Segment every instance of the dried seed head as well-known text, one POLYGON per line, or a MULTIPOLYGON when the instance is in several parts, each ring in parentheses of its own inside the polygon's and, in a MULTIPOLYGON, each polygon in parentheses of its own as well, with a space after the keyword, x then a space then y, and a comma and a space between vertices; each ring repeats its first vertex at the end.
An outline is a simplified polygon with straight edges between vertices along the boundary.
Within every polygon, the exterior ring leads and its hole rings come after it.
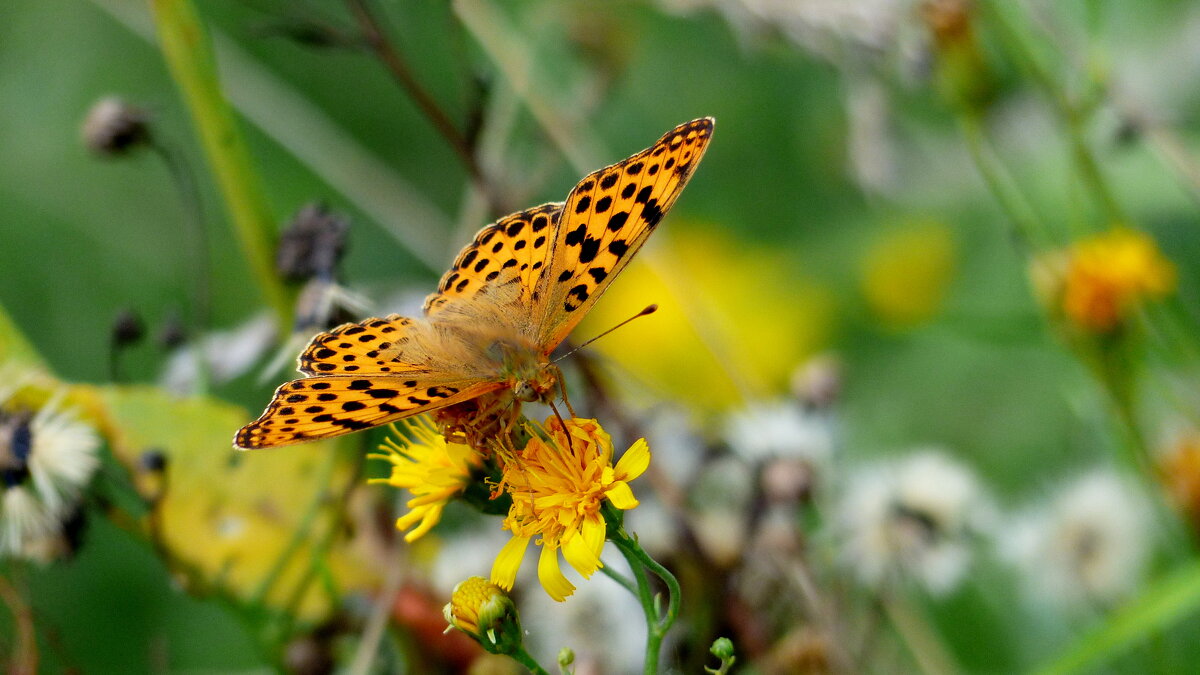
POLYGON ((150 138, 147 112, 129 104, 115 96, 103 98, 96 102, 89 111, 83 123, 82 130, 83 141, 89 150, 98 155, 114 157, 124 155, 139 146, 148 142, 150 138))
POLYGON ((290 281, 304 281, 314 277, 332 278, 338 263, 344 251, 349 222, 344 216, 330 213, 323 204, 315 203, 304 207, 297 213, 282 235, 276 253, 276 264, 281 276, 290 281))
POLYGON ((178 311, 172 311, 163 322, 156 339, 158 343, 163 349, 170 350, 177 348, 186 342, 187 338, 187 332, 181 316, 178 311))
POLYGON ((29 476, 29 459, 32 448, 30 422, 31 415, 24 411, 16 413, 0 413, 0 484, 5 488, 21 485, 29 476))
POLYGON ((289 672, 305 675, 321 675, 334 672, 335 663, 331 651, 329 642, 313 636, 304 636, 293 640, 286 645, 284 652, 284 660, 289 672))
POLYGON ((114 321, 112 328, 112 336, 113 344, 118 347, 123 347, 135 344, 145 336, 145 327, 141 318, 134 310, 126 308, 119 313, 114 321))
POLYGON ((142 452, 138 459, 138 469, 142 471, 158 473, 165 471, 168 462, 167 457, 161 448, 153 448, 142 452))
POLYGON ((841 393, 843 380, 841 363, 837 357, 831 354, 821 354, 801 364, 793 371, 791 379, 791 388, 794 395, 807 406, 814 408, 827 408, 836 403, 841 393))

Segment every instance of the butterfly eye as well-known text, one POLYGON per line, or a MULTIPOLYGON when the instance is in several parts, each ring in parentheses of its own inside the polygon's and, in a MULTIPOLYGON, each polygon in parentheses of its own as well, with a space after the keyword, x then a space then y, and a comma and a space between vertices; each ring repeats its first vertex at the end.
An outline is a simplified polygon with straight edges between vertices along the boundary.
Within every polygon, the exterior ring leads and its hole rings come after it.
POLYGON ((540 398, 536 389, 528 381, 519 381, 514 387, 514 394, 517 399, 526 402, 532 402, 536 401, 540 398))

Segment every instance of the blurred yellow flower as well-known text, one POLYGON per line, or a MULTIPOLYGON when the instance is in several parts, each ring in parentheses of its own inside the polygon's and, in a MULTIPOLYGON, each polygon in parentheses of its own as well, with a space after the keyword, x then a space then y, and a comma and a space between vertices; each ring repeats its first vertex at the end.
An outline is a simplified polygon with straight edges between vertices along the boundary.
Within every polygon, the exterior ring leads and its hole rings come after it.
POLYGON ((1188 520, 1194 532, 1200 533, 1200 431, 1190 429, 1181 434, 1170 443, 1158 461, 1157 472, 1160 480, 1173 504, 1179 509, 1188 520))
POLYGON ((927 222, 886 231, 872 244, 863 261, 861 285, 866 301, 871 310, 884 322, 894 327, 908 327, 928 320, 940 309, 955 271, 956 256, 955 243, 949 227, 940 223, 927 222))
POLYGON ((1153 240, 1146 233, 1119 226, 1107 232, 1077 242, 1068 250, 1060 295, 1061 310, 1071 322, 1083 329, 1096 332, 1110 332, 1144 301, 1163 297, 1173 290, 1175 282, 1175 269, 1171 262, 1164 257, 1153 240))
POLYGON ((492 569, 491 581, 506 589, 512 588, 525 551, 532 538, 540 536, 541 551, 538 568, 539 580, 552 599, 562 601, 576 589, 561 572, 558 557, 560 549, 569 564, 586 579, 602 566, 600 557, 608 531, 600 508, 606 498, 617 509, 628 510, 639 505, 628 483, 642 474, 649 465, 650 453, 645 439, 637 440, 614 466, 612 440, 594 419, 571 419, 562 424, 552 416, 541 430, 536 430, 519 459, 505 464, 503 482, 514 503, 502 526, 514 534, 497 557, 492 569))
POLYGON ((387 438, 379 448, 384 452, 367 455, 371 458, 389 461, 392 465, 390 477, 372 479, 367 482, 375 484, 381 483, 408 490, 414 496, 405 504, 410 510, 396 521, 397 529, 406 530, 405 540, 411 542, 421 537, 437 524, 447 503, 467 488, 472 470, 482 466, 482 457, 468 445, 448 442, 427 417, 421 416, 400 421, 392 426, 397 436, 387 438))
POLYGON ((711 412, 725 410, 786 390, 790 371, 800 362, 827 347, 835 318, 831 293, 802 274, 791 251, 757 247, 683 223, 676 223, 671 230, 657 233, 658 245, 638 256, 574 333, 582 339, 611 327, 651 302, 658 304, 658 312, 598 341, 593 348, 653 391, 653 399, 671 398, 711 412), (645 344, 670 344, 670 350, 645 350, 645 344))

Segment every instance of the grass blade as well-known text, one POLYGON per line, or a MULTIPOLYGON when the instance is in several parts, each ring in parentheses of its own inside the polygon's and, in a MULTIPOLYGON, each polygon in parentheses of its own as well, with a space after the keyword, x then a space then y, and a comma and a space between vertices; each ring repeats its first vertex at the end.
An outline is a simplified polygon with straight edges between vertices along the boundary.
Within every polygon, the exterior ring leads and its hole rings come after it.
POLYGON ((1066 675, 1099 665, 1115 657, 1178 620, 1200 609, 1200 561, 1196 561, 1166 577, 1143 593, 1133 604, 1115 612, 1102 624, 1082 637, 1054 661, 1042 668, 1035 671, 1036 675, 1066 675))

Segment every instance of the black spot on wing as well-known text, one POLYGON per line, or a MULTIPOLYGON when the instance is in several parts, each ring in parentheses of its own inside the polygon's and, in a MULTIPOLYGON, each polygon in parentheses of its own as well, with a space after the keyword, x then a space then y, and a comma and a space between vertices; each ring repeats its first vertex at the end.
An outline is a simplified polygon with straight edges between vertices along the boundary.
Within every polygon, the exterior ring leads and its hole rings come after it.
POLYGON ((599 251, 601 242, 598 238, 587 237, 580 248, 578 261, 582 263, 589 263, 593 261, 599 251))
POLYGON ((568 233, 564 240, 565 243, 570 246, 576 246, 582 243, 586 230, 586 224, 580 224, 577 228, 568 233))
POLYGON ((643 206, 642 217, 646 222, 648 228, 652 229, 657 226, 664 216, 664 212, 658 204, 657 199, 653 199, 643 206))

